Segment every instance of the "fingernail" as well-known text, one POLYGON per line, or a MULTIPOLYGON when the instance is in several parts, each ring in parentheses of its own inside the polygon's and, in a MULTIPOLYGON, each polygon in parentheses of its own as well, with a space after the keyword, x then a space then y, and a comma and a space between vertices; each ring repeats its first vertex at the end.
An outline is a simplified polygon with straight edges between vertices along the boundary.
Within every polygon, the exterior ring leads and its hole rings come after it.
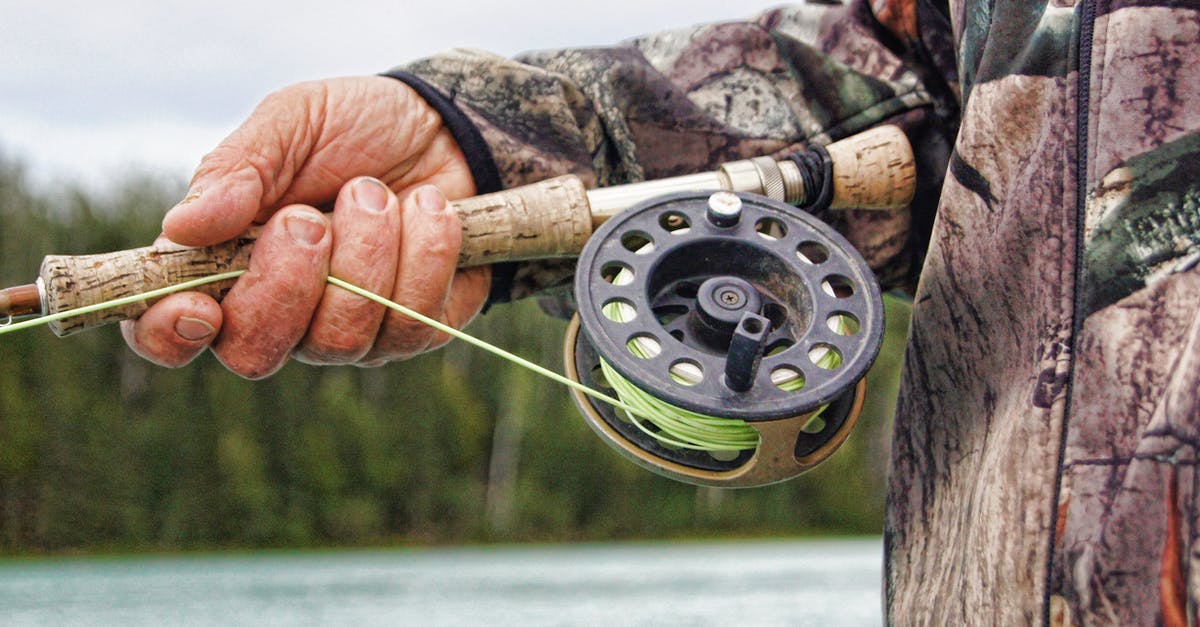
POLYGON ((195 201, 201 196, 203 189, 199 187, 190 188, 187 195, 167 212, 163 217, 162 226, 163 231, 168 231, 167 225, 173 213, 177 210, 195 201))
POLYGON ((181 337, 189 341, 198 341, 206 339, 212 336, 216 330, 212 325, 203 320, 191 317, 181 316, 177 320, 174 326, 175 332, 181 337))
POLYGON ((381 182, 374 178, 364 177, 356 181, 352 189, 353 198, 360 207, 375 212, 381 212, 387 207, 389 190, 381 182))
POLYGON ((439 213, 444 210, 446 204, 446 200, 444 196, 436 187, 430 186, 425 186, 415 190, 416 200, 419 207, 423 210, 430 213, 439 213))
POLYGON ((190 189, 187 195, 172 208, 182 207, 195 201, 200 197, 203 191, 202 187, 195 187, 197 188, 190 189))
POLYGON ((289 234, 296 242, 308 245, 314 245, 320 242, 324 235, 326 230, 324 223, 313 217, 301 213, 285 217, 285 225, 289 234))

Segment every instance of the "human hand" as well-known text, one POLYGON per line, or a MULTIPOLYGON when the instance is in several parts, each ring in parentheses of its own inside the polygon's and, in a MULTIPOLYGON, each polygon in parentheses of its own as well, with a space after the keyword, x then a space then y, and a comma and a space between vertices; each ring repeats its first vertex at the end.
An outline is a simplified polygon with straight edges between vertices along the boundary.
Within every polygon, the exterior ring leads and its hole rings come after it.
POLYGON ((163 218, 164 235, 177 243, 199 246, 231 239, 256 222, 267 222, 255 245, 249 269, 220 303, 196 292, 172 295, 155 304, 138 321, 122 323, 126 340, 139 355, 170 368, 186 364, 209 346, 229 369, 247 378, 262 378, 276 371, 292 356, 309 363, 374 365, 409 357, 447 342, 448 336, 324 282, 328 273, 386 296, 457 328, 466 324, 482 307, 491 280, 488 267, 456 271, 461 232, 457 218, 444 199, 474 195, 474 184, 465 160, 438 114, 405 84, 387 77, 360 77, 299 84, 268 96, 244 124, 201 161, 185 199, 163 218), (333 202, 332 218, 316 210, 333 202))

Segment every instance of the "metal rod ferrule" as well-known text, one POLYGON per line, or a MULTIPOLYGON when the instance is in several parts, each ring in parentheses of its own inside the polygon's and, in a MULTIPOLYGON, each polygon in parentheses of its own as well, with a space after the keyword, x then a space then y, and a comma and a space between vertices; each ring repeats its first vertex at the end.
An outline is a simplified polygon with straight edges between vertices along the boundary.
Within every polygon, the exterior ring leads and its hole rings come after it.
POLYGON ((593 227, 597 227, 616 214, 645 200, 669 193, 696 191, 715 191, 722 190, 753 193, 769 197, 775 200, 796 204, 804 202, 804 188, 798 166, 789 160, 777 161, 768 156, 730 162, 722 165, 715 171, 588 190, 587 195, 592 214, 593 227))
POLYGON ((0 317, 9 321, 43 315, 45 310, 45 291, 40 278, 37 283, 12 287, 0 290, 0 317))

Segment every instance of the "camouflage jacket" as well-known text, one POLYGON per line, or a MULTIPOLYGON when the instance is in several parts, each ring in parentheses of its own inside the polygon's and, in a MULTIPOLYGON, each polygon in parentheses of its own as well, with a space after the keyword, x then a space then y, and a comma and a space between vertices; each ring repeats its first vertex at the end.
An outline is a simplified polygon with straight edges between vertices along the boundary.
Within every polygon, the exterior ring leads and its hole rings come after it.
MULTIPOLYGON (((511 186, 570 171, 596 186, 693 172, 730 159, 780 152, 803 142, 828 142, 880 123, 899 124, 917 148, 921 186, 910 209, 889 213, 848 212, 825 216, 862 250, 886 287, 915 285, 914 317, 894 435, 886 533, 886 596, 889 620, 904 623, 1186 624, 1200 613, 1200 532, 1196 444, 1200 443, 1200 36, 1200 12, 1175 0, 952 0, 947 8, 929 0, 854 0, 849 6, 809 5, 773 10, 749 21, 694 27, 631 40, 613 48, 531 53, 513 61, 474 51, 452 51, 405 67, 455 125, 480 187, 511 186)), ((497 274, 500 296, 521 297, 554 289, 569 279, 569 265, 541 263, 497 274)))

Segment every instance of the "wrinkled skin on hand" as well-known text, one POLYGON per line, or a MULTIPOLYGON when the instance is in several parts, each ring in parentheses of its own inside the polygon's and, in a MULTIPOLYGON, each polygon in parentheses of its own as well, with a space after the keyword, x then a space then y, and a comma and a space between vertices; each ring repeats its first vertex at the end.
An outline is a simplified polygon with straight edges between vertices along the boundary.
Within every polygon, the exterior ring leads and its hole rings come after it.
POLYGON ((474 195, 474 184, 465 159, 437 113, 403 83, 387 77, 359 77, 298 84, 266 97, 246 122, 200 162, 185 199, 167 213, 163 222, 164 236, 183 245, 203 246, 231 239, 254 223, 265 223, 248 269, 220 304, 201 293, 177 293, 155 304, 139 320, 123 323, 122 330, 129 345, 140 355, 160 365, 178 368, 209 347, 231 371, 248 378, 262 378, 275 372, 291 357, 312 364, 378 365, 436 348, 450 340, 446 335, 326 283, 329 274, 389 297, 454 327, 463 327, 482 307, 490 282, 490 268, 455 270, 462 232, 456 215, 445 200, 474 195), (316 208, 333 206, 327 215, 316 208))

